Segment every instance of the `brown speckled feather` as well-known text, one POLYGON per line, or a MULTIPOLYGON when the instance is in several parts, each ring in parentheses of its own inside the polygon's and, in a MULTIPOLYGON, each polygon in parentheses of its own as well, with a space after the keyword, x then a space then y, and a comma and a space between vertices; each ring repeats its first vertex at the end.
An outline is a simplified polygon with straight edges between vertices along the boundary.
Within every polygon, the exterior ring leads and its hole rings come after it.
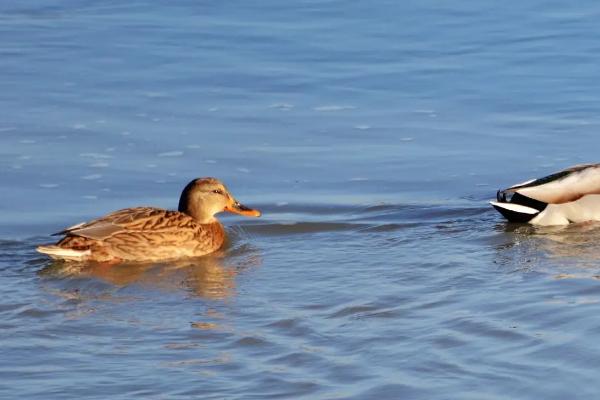
POLYGON ((215 214, 225 211, 247 216, 258 217, 261 213, 238 202, 218 179, 207 177, 194 179, 186 185, 180 196, 178 211, 174 211, 151 207, 141 207, 122 209, 90 222, 77 224, 57 233, 66 236, 56 244, 38 246, 37 250, 54 258, 72 261, 93 261, 104 262, 139 261, 143 262, 202 256, 215 251, 222 247, 225 241, 225 232, 222 226, 215 218, 215 214))
POLYGON ((220 223, 216 221, 208 224, 197 223, 193 218, 181 212, 148 207, 139 207, 120 210, 88 223, 65 230, 66 237, 57 243, 58 247, 79 250, 91 250, 91 259, 98 261, 127 260, 144 261, 171 259, 182 257, 194 257, 204 255, 219 249, 223 245, 225 238, 225 232, 220 223))

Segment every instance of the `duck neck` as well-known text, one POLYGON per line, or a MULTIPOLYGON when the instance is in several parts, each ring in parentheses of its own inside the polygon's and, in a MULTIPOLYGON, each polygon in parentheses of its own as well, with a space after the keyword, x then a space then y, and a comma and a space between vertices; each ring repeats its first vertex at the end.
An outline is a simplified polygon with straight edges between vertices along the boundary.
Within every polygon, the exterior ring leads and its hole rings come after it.
POLYGON ((197 222, 201 224, 209 224, 213 223, 218 222, 214 215, 210 215, 205 212, 197 205, 193 203, 188 203, 182 204, 180 203, 178 211, 186 214, 193 218, 197 222))
POLYGON ((217 222, 216 218, 211 214, 207 213, 205 209, 204 210, 200 203, 195 201, 191 201, 186 197, 182 196, 179 203, 178 211, 186 214, 193 218, 197 222, 201 224, 208 224, 212 223, 217 222))

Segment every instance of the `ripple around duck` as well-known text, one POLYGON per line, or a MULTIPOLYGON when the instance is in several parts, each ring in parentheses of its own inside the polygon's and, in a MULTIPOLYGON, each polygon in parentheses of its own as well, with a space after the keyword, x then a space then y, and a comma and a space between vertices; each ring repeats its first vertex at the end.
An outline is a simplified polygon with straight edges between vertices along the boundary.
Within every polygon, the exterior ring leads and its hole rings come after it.
MULTIPOLYGON (((370 233, 399 231, 437 223, 454 224, 458 222, 480 217, 491 211, 489 208, 470 206, 461 207, 440 205, 396 205, 392 204, 363 207, 347 205, 314 205, 290 204, 285 206, 275 207, 265 207, 264 217, 255 221, 243 219, 237 219, 233 224, 226 223, 234 235, 248 233, 269 236, 303 234, 326 232, 350 231, 370 233)), ((9 257, 16 250, 37 254, 34 249, 36 244, 51 241, 53 238, 39 236, 21 241, 5 240, 0 240, 0 259, 9 257)), ((451 229, 450 226, 442 225, 438 229, 451 229)), ((45 258, 38 258, 35 262, 42 262, 45 258)))
POLYGON ((362 228, 368 226, 365 224, 358 224, 339 222, 290 222, 288 223, 274 223, 260 224, 244 225, 243 229, 250 233, 272 236, 296 234, 300 234, 324 232, 344 231, 348 231, 362 228))
POLYGON ((265 340, 261 338, 257 337, 250 336, 246 336, 237 340, 235 343, 236 346, 247 347, 251 348, 262 347, 269 345, 269 343, 265 340))
POLYGON ((347 306, 329 315, 327 318, 338 318, 350 316, 355 316, 357 317, 366 313, 371 313, 377 311, 378 307, 370 305, 356 305, 354 306, 347 306))
MULTIPOLYGON (((281 213, 265 214, 265 219, 228 222, 231 244, 223 251, 196 262, 114 266, 108 269, 89 268, 83 270, 52 263, 36 255, 33 247, 45 238, 1 242, 0 273, 22 279, 42 289, 48 306, 17 301, 3 313, 14 330, 13 321, 50 325, 51 333, 35 332, 36 339, 52 341, 58 336, 80 336, 96 323, 92 340, 104 340, 126 326, 144 332, 149 342, 186 343, 174 352, 175 346, 161 347, 175 356, 159 352, 161 370, 228 377, 247 384, 230 384, 229 394, 252 394, 256 397, 321 397, 331 386, 345 398, 394 397, 435 397, 456 379, 491 382, 497 375, 510 382, 512 370, 538 365, 523 358, 550 359, 545 352, 571 351, 578 356, 567 359, 572 367, 592 366, 592 358, 579 360, 585 353, 578 347, 540 341, 535 335, 538 330, 549 331, 567 318, 575 304, 584 307, 598 297, 597 285, 561 282, 540 292, 523 289, 538 302, 554 290, 573 290, 546 307, 520 305, 512 301, 492 303, 473 294, 498 291, 489 279, 501 286, 505 273, 493 263, 506 257, 506 265, 514 266, 513 259, 571 245, 590 247, 594 241, 581 238, 584 232, 572 227, 567 233, 523 229, 510 230, 499 224, 494 211, 477 205, 461 207, 442 205, 390 205, 370 207, 332 207, 312 214, 311 207, 298 207, 291 214, 281 205, 281 213), (246 302, 253 290, 273 304, 282 304, 281 309, 260 302, 255 315, 246 302), (202 312, 208 307, 218 307, 229 321, 202 312), (290 235, 319 235, 318 242, 290 235), (426 385, 421 376, 435 376, 435 384, 426 385), (468 253, 475 248, 483 261, 479 262, 468 253), (307 262, 300 266, 288 260, 298 257, 307 262), (374 364, 378 365, 368 371, 356 365, 374 364), (530 327, 522 320, 545 321, 530 327), (286 307, 300 298, 304 306, 286 307), (557 307, 563 307, 553 316, 545 314, 557 307), (391 379, 389 371, 402 371, 391 379), (185 334, 172 337, 179 328, 185 334), (486 360, 478 362, 477 353, 486 360)), ((191 388, 185 393, 225 393, 216 380, 212 387, 191 388)), ((522 378, 523 382, 539 375, 530 374, 522 378)), ((538 269, 543 257, 531 263, 538 269)), ((587 333, 598 328, 589 323, 587 333)), ((554 339, 560 335, 546 333, 546 337, 554 339)))
POLYGON ((289 319, 282 319, 268 324, 264 327, 275 329, 280 333, 285 333, 286 335, 298 337, 310 337, 315 333, 313 329, 309 327, 307 323, 297 318, 291 318, 289 319))
POLYGON ((404 398, 409 399, 428 398, 432 398, 436 397, 430 389, 408 384, 385 384, 368 389, 351 398, 356 399, 381 399, 394 398, 399 399, 404 398))
MULTIPOLYGON (((290 205, 274 208, 268 213, 269 206, 261 220, 249 222, 240 220, 242 229, 248 232, 263 235, 283 235, 341 231, 380 232, 389 232, 442 223, 452 224, 457 222, 479 218, 489 213, 491 209, 477 206, 453 207, 442 205, 379 205, 366 207, 350 206, 290 205)), ((440 226, 439 229, 450 229, 450 226, 440 226)))

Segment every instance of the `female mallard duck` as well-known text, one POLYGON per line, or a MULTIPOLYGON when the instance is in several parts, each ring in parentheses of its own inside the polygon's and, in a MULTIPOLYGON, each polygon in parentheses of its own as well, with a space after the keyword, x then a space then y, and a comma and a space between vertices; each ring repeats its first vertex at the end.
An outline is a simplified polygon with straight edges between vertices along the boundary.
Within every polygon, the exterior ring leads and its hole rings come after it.
POLYGON ((511 222, 526 222, 539 225, 563 225, 573 222, 600 221, 600 164, 588 164, 575 166, 542 178, 531 180, 497 192, 497 201, 490 202, 492 206, 511 222))
POLYGON ((247 216, 259 217, 261 212, 249 208, 236 201, 221 182, 214 178, 199 178, 190 182, 184 189, 180 197, 178 211, 174 211, 151 207, 141 207, 122 209, 90 222, 77 224, 56 234, 66 236, 54 245, 39 246, 36 250, 56 259, 103 262, 142 261, 155 261, 188 257, 198 257, 218 250, 225 242, 225 230, 214 214, 226 211, 247 216))

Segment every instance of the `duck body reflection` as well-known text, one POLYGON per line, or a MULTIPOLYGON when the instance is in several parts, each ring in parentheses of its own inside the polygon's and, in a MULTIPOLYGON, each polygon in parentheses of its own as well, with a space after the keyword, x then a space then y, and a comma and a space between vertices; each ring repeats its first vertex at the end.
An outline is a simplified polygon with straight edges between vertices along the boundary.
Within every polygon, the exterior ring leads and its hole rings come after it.
POLYGON ((502 242, 496 245, 497 257, 496 262, 522 272, 527 271, 545 272, 557 277, 566 275, 598 279, 598 264, 600 260, 600 251, 597 244, 600 239, 600 222, 591 221, 566 225, 544 226, 538 226, 526 224, 499 224, 495 230, 501 235, 497 238, 502 242))
POLYGON ((118 288, 133 286, 140 286, 167 292, 176 292, 182 289, 187 290, 192 296, 210 299, 225 299, 235 294, 235 278, 238 273, 246 269, 260 265, 260 258, 246 244, 235 248, 224 248, 206 256, 162 262, 128 262, 116 264, 93 262, 66 262, 62 260, 55 260, 38 272, 41 276, 63 280, 67 283, 73 278, 84 279, 96 279, 118 288))

